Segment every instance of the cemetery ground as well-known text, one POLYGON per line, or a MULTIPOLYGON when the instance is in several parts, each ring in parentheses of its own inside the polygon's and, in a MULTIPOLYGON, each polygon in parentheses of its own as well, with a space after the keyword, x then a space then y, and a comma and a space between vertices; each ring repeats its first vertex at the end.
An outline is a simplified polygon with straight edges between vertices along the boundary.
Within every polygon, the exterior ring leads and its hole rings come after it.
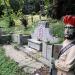
MULTIPOLYGON (((9 45, 5 45, 0 47, 0 75, 28 75, 24 72, 27 70, 29 70, 29 67, 32 68, 33 68, 33 62, 34 63, 36 63, 36 65, 34 65, 36 68, 33 69, 30 69, 31 70, 29 71, 34 70, 34 72, 37 67, 38 70, 38 66, 35 66, 39 64, 40 65, 42 66, 40 67, 44 67, 44 63, 41 63, 41 61, 39 62, 40 61, 36 59, 33 57, 38 57, 41 55, 35 55, 35 52, 34 55, 36 56, 29 57, 32 55, 26 55, 28 54, 24 55, 26 54, 21 51, 17 50, 13 47, 13 44, 9 45), (23 61, 24 59, 28 59, 30 63, 30 59, 32 63, 32 66, 27 65, 25 65, 29 63, 27 61, 23 61), (25 67, 24 71, 21 66, 24 66, 25 67), (20 56, 20 58, 17 57, 20 56), (21 55, 18 55, 19 54, 21 55), (26 62, 28 63, 25 63, 26 62), (19 64, 20 63, 22 64, 19 64)), ((35 27, 37 27, 37 24, 40 19, 39 20, 39 16, 35 15, 37 16, 33 16, 33 23, 31 20, 31 16, 28 16, 28 24, 27 28, 24 28, 24 27, 21 22, 20 19, 19 17, 19 19, 15 17, 14 20, 16 24, 15 27, 8 28, 8 22, 9 24, 8 17, 5 19, 6 18, 1 19, 0 23, 0 27, 2 27, 3 33, 4 34, 11 34, 13 32, 17 34, 22 33, 20 34, 29 35, 34 31, 35 27)), ((49 20, 48 18, 49 24, 50 29, 52 29, 51 32, 52 32, 54 36, 62 38, 61 39, 59 43, 58 41, 58 44, 62 42, 63 40, 63 23, 61 21, 53 20, 50 18, 49 20)), ((15 47, 17 46, 17 47, 20 45, 16 44, 15 47)))
POLYGON ((25 75, 24 71, 21 70, 18 66, 16 62, 8 57, 6 57, 5 52, 5 51, 2 47, 1 45, 0 48, 0 75, 25 75))

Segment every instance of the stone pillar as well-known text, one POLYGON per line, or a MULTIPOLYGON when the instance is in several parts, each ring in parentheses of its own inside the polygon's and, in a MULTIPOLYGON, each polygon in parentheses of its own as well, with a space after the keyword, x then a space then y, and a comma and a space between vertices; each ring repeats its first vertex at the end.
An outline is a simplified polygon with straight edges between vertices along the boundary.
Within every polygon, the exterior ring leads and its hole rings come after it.
POLYGON ((45 59, 47 57, 47 53, 46 55, 47 51, 47 46, 46 42, 43 42, 42 45, 42 55, 45 59))
POLYGON ((47 45, 47 43, 45 42, 43 42, 42 49, 42 56, 48 60, 50 64, 50 71, 51 73, 52 63, 51 65, 52 55, 52 45, 47 45))
POLYGON ((20 34, 12 34, 12 38, 13 42, 14 42, 18 44, 20 44, 20 34))

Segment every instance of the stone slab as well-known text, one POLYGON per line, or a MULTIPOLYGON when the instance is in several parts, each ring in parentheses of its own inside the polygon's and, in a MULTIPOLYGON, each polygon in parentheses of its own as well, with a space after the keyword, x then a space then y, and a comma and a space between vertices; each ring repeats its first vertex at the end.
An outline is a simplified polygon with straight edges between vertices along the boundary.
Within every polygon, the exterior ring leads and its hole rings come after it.
POLYGON ((42 49, 42 43, 40 41, 33 39, 28 39, 28 45, 29 47, 37 50, 37 51, 41 51, 42 49))

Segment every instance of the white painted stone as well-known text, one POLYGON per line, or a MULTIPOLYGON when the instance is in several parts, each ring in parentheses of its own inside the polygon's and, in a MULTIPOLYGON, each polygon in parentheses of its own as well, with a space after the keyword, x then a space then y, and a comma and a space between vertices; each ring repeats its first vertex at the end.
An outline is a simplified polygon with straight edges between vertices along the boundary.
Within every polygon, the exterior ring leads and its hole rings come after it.
POLYGON ((52 45, 47 45, 47 58, 51 63, 52 51, 52 45))
POLYGON ((12 38, 13 42, 20 44, 20 34, 12 34, 12 38))
POLYGON ((52 63, 52 45, 47 45, 47 50, 46 55, 47 53, 46 58, 49 60, 50 64, 50 70, 51 72, 52 65, 51 61, 52 63))
POLYGON ((28 39, 28 46, 39 51, 41 50, 41 42, 33 39, 28 39))
POLYGON ((43 42, 42 51, 42 56, 49 61, 50 65, 50 69, 51 71, 52 63, 51 65, 52 57, 52 45, 47 45, 47 43, 45 42, 43 42))
POLYGON ((46 49, 47 51, 47 45, 44 41, 43 43, 42 50, 42 54, 45 59, 47 56, 46 51, 47 53, 46 49))

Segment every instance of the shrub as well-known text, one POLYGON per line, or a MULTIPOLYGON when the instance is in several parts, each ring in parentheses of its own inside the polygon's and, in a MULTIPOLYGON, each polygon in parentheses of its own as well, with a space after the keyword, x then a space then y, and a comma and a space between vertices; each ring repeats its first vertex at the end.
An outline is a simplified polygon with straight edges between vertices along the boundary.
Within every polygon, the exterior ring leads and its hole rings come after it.
POLYGON ((20 8, 19 0, 9 0, 9 3, 11 7, 15 13, 16 15, 17 13, 20 8))
POLYGON ((22 23, 22 24, 26 29, 28 24, 28 23, 27 19, 21 18, 23 19, 20 19, 22 23))
POLYGON ((0 5, 0 18, 2 14, 3 15, 4 15, 3 8, 4 10, 4 5, 0 5))
POLYGON ((15 23, 13 19, 10 19, 9 23, 9 27, 14 27, 15 25, 15 23))

